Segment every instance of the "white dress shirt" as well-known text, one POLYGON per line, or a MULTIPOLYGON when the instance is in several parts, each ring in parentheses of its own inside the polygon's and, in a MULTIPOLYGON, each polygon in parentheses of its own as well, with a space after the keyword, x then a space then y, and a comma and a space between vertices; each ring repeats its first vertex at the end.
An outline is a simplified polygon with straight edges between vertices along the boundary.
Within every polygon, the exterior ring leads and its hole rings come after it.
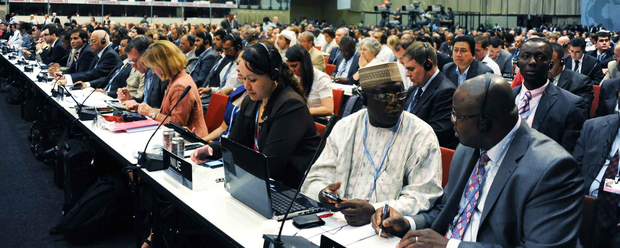
MULTIPOLYGON (((579 63, 578 68, 576 71, 575 68, 576 70, 575 66, 576 68, 576 63, 573 62, 576 60, 573 60, 572 67, 571 69, 574 71, 581 73, 582 66, 583 64, 583 60, 585 56, 585 54, 582 54, 581 58, 579 59, 579 63)), ((571 57, 570 59, 572 59, 571 57)))
POLYGON ((502 74, 498 64, 494 61, 487 55, 486 55, 484 59, 481 62, 489 67, 493 70, 493 73, 499 76, 502 76, 502 74))

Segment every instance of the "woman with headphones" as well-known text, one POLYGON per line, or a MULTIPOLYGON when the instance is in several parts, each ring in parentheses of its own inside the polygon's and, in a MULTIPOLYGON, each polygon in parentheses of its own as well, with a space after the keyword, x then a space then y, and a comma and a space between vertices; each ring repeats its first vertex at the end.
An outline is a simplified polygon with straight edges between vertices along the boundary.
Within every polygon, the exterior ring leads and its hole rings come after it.
MULTIPOLYGON (((312 116, 315 117, 321 117, 333 115, 333 96, 331 84, 331 77, 318 69, 314 68, 308 51, 302 45, 295 45, 288 49, 286 53, 287 62, 286 63, 298 79, 307 99, 307 105, 312 116)), ((322 122, 326 122, 326 118, 322 118, 316 121, 322 122)))
MULTIPOLYGON (((310 165, 313 155, 319 147, 320 137, 317 132, 314 121, 307 107, 303 92, 291 71, 285 63, 275 47, 261 43, 257 43, 244 50, 239 68, 240 77, 247 91, 247 97, 241 104, 240 110, 231 127, 231 131, 228 138, 264 154, 270 158, 269 167, 270 176, 274 179, 294 188, 299 186, 306 168, 310 165)), ((191 157, 193 161, 200 164, 213 159, 219 159, 221 155, 221 144, 213 143, 196 150, 191 157)))

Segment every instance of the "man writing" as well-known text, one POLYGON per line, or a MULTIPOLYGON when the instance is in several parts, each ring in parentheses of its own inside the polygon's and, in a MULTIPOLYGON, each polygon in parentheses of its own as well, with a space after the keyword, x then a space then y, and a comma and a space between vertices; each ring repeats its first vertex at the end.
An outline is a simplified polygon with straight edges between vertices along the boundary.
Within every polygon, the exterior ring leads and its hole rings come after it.
POLYGON ((441 170, 439 146, 436 137, 429 125, 410 113, 403 111, 406 92, 396 63, 385 63, 360 69, 360 81, 367 110, 361 110, 343 119, 337 123, 327 141, 325 149, 312 167, 302 188, 302 192, 318 200, 327 208, 334 211, 342 211, 349 225, 357 226, 368 224, 375 208, 373 204, 379 205, 383 202, 389 201, 391 206, 407 213, 417 213, 430 207, 441 193, 441 170), (345 201, 337 204, 323 196, 323 190, 344 197, 345 201))
POLYGON ((544 135, 532 129, 519 117, 517 107, 512 100, 513 94, 509 84, 501 77, 488 74, 468 80, 457 88, 453 100, 452 120, 462 145, 456 149, 450 169, 449 179, 440 202, 429 212, 405 218, 395 209, 389 208, 387 218, 382 222, 382 208, 378 209, 371 221, 377 232, 381 223, 385 232, 400 236, 404 235, 397 247, 576 247, 580 221, 583 213, 583 180, 577 163, 564 149, 544 135))

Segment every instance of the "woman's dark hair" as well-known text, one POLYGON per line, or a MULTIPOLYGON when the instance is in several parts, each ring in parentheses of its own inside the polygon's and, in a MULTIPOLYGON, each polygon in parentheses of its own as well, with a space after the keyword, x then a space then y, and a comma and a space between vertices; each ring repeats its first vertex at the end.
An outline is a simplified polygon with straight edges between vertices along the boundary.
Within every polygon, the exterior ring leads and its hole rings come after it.
POLYGON ((304 96, 303 92, 298 83, 294 78, 294 75, 288 66, 283 61, 279 51, 273 45, 262 43, 257 43, 246 48, 242 54, 242 58, 248 70, 258 75, 267 75, 271 78, 272 71, 278 75, 274 75, 276 81, 285 86, 289 86, 295 90, 300 96, 304 96), (269 50, 269 54, 267 50, 260 44, 264 44, 269 50))
POLYGON ((311 91, 312 84, 314 79, 314 68, 309 54, 305 48, 298 44, 293 46, 288 49, 285 55, 287 59, 287 61, 292 62, 300 62, 301 70, 300 83, 302 87, 306 97, 308 97, 311 91))

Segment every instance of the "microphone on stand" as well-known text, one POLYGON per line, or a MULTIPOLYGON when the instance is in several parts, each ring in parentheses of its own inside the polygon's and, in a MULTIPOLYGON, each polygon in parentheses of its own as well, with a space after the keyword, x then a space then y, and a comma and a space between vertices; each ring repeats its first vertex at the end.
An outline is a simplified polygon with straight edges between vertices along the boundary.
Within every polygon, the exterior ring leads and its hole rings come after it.
POLYGON ((82 103, 79 103, 69 92, 69 91, 64 85, 58 84, 60 86, 64 89, 64 91, 68 93, 68 97, 69 96, 73 99, 76 104, 76 112, 78 115, 78 119, 85 121, 86 120, 92 120, 97 117, 97 112, 94 110, 84 110, 82 109, 86 100, 95 92, 94 90, 86 97, 82 103))
POLYGON ((175 104, 169 112, 158 126, 150 137, 142 153, 139 152, 138 163, 141 167, 145 168, 149 171, 153 171, 160 170, 164 169, 163 160, 154 156, 150 157, 146 152, 146 151, 151 140, 157 132, 159 128, 160 128, 170 115, 177 106, 182 99, 187 95, 191 88, 191 85, 188 85, 184 90, 175 104))

